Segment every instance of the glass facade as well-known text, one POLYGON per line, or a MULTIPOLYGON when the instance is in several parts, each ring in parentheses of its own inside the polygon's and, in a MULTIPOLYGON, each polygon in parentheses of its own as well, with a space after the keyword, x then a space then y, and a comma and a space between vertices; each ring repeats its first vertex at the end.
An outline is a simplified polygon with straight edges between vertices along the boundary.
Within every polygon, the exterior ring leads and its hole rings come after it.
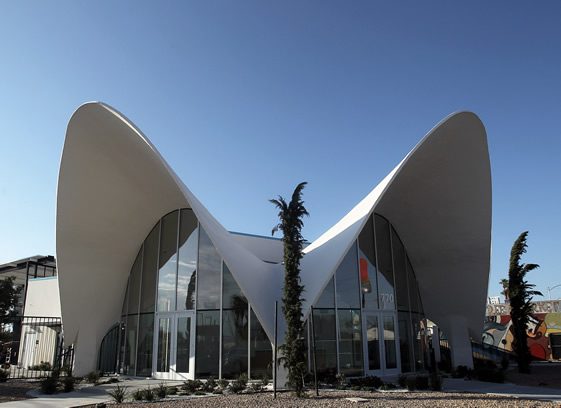
POLYGON ((272 377, 272 346, 259 321, 241 290, 207 234, 198 224, 197 219, 191 209, 182 209, 171 212, 158 221, 144 241, 132 266, 122 308, 120 372, 128 375, 149 376, 155 373, 188 373, 191 368, 190 359, 195 358, 195 377, 235 378, 244 372, 253 378, 272 377))
MULTIPOLYGON (((239 285, 191 209, 181 209, 169 213, 156 223, 142 244, 131 268, 122 309, 120 352, 120 372, 128 375, 149 376, 155 373, 189 373, 194 359, 194 377, 236 378, 243 372, 255 380, 272 374, 272 345, 239 285)), ((314 305, 313 318, 307 321, 306 343, 309 350, 308 361, 311 366, 315 349, 318 374, 329 377, 341 372, 349 377, 377 374, 391 374, 421 370, 425 365, 425 320, 415 272, 397 230, 382 216, 375 214, 368 219, 358 237, 345 254, 314 305), (314 324, 315 339, 310 336, 312 320, 314 324)))
MULTIPOLYGON (((324 290, 314 305, 314 320, 316 360, 318 375, 325 373, 342 373, 349 377, 367 375, 389 375, 401 372, 411 372, 424 369, 424 316, 416 278, 404 245, 395 229, 388 220, 377 214, 373 214, 367 220, 356 241, 344 256, 324 290)), ((309 355, 313 356, 314 343, 308 341, 309 355)), ((310 370, 313 359, 309 357, 310 370)))

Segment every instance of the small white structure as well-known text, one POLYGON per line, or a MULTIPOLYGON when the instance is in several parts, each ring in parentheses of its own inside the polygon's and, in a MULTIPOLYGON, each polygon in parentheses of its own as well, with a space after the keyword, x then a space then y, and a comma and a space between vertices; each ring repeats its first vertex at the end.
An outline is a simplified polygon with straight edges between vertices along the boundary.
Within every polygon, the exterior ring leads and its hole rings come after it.
MULTIPOLYGON (((162 378, 227 377, 247 371, 252 376, 265 372, 274 332, 274 301, 280 301, 283 277, 282 247, 279 241, 230 233, 215 219, 171 169, 147 138, 124 116, 104 103, 89 103, 80 107, 69 122, 60 169, 57 200, 57 254, 62 313, 66 342, 75 345, 75 373, 80 375, 96 368, 100 346, 109 329, 119 322, 119 346, 119 370, 132 375, 151 375, 162 378)), ((491 233, 491 180, 486 134, 481 122, 474 113, 462 112, 449 116, 428 133, 414 149, 356 207, 305 249, 301 276, 305 291, 304 314, 308 319, 313 305, 316 339, 307 336, 308 346, 313 347, 326 372, 344 372, 350 375, 389 375, 423 369, 425 314, 447 334, 452 350, 453 364, 472 366, 470 338, 479 338, 483 324, 489 269, 491 233)), ((279 342, 285 333, 280 320, 279 342)))

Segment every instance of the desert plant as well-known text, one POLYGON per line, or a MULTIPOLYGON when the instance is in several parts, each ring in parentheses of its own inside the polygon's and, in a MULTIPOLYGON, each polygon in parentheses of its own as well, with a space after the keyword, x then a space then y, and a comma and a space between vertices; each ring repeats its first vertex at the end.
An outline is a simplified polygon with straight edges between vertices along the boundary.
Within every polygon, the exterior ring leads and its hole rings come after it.
POLYGON ((252 392, 259 392, 263 391, 263 386, 261 382, 253 382, 250 384, 250 388, 252 392))
POLYGON ((116 404, 120 404, 124 402, 126 399, 128 395, 126 386, 117 385, 116 387, 109 391, 108 392, 112 399, 116 404))
POLYGON ((182 387, 186 392, 192 394, 199 390, 201 390, 203 386, 203 383, 199 380, 189 380, 185 381, 182 387))
POLYGON ((99 382, 101 376, 99 371, 90 371, 86 376, 87 383, 96 384, 99 382))
POLYGON ((232 381, 229 387, 229 390, 233 393, 239 393, 244 390, 246 389, 248 380, 246 374, 242 373, 236 380, 232 381))
POLYGON ((521 233, 512 246, 509 267, 509 281, 508 290, 510 306, 511 324, 511 330, 513 334, 512 348, 515 353, 518 365, 518 369, 520 373, 530 373, 530 366, 531 356, 527 342, 527 328, 533 309, 533 296, 536 295, 542 296, 542 293, 532 289, 536 286, 529 283, 524 279, 527 273, 539 267, 537 264, 526 264, 520 262, 522 255, 526 252, 527 244, 526 242, 528 231, 521 233))
POLYGON ((167 388, 164 383, 160 383, 156 389, 155 394, 156 394, 158 398, 162 399, 166 397, 167 393, 167 388))
POLYGON ((61 381, 63 386, 63 391, 65 392, 69 392, 74 391, 75 387, 76 380, 77 379, 72 376, 64 376, 61 381))
POLYGON ((385 383, 381 385, 379 389, 382 390, 393 390, 397 388, 397 386, 395 384, 391 383, 385 383))
POLYGON ((264 374, 261 379, 261 383, 263 386, 264 387, 268 386, 268 385, 270 381, 268 376, 266 375, 268 374, 264 374))
POLYGON ((209 377, 203 385, 202 388, 203 391, 207 392, 212 393, 214 390, 218 385, 213 376, 209 377))
POLYGON ((134 391, 132 395, 133 399, 137 401, 141 401, 143 399, 144 395, 144 394, 143 390, 139 389, 138 389, 134 391))
POLYGON ((436 372, 432 372, 429 377, 430 389, 434 391, 441 391, 442 389, 442 377, 436 372))
POLYGON ((152 402, 155 398, 155 394, 153 390, 149 387, 148 388, 143 390, 143 400, 150 402, 152 402))
POLYGON ((416 389, 421 390, 428 390, 429 388, 429 377, 426 375, 417 375, 415 378, 415 385, 416 389))
POLYGON ((410 391, 415 391, 416 389, 416 378, 413 376, 408 376, 410 377, 406 377, 406 382, 405 380, 407 390, 410 391))
POLYGON ((176 395, 178 392, 178 388, 175 386, 170 386, 168 387, 167 388, 167 395, 176 395))
POLYGON ((349 380, 351 386, 355 386, 371 388, 380 388, 384 383, 379 377, 375 376, 366 376, 368 377, 357 378, 353 378, 349 380))
POLYGON ((302 191, 307 183, 302 181, 294 190, 289 204, 280 196, 269 201, 279 210, 278 215, 280 222, 272 229, 272 234, 279 230, 283 231, 284 261, 285 274, 282 301, 282 308, 286 323, 285 342, 280 348, 284 358, 284 365, 288 370, 288 385, 292 387, 298 397, 304 396, 304 377, 306 373, 306 366, 305 347, 303 339, 302 304, 302 295, 304 288, 300 279, 300 263, 303 256, 304 240, 301 232, 303 225, 303 217, 309 215, 302 199, 302 191))
POLYGON ((228 388, 229 384, 229 381, 224 379, 221 379, 218 381, 218 385, 221 389, 225 390, 224 389, 228 388))
POLYGON ((9 376, 9 372, 8 370, 0 369, 0 382, 6 382, 8 380, 9 376))
POLYGON ((56 376, 51 375, 41 380, 40 385, 41 392, 45 394, 53 394, 57 392, 58 382, 58 377, 56 376))
POLYGON ((398 384, 401 388, 405 388, 406 386, 406 382, 407 376, 403 374, 400 374, 398 377, 398 384))

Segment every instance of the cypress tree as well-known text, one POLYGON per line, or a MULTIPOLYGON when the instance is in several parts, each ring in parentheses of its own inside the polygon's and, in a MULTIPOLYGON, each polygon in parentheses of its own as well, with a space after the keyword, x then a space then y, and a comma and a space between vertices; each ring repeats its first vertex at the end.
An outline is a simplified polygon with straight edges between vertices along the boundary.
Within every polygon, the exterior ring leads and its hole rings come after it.
POLYGON ((284 357, 284 365, 288 370, 288 385, 294 389, 297 396, 300 397, 304 395, 304 376, 306 372, 306 360, 303 333, 302 295, 304 288, 300 279, 300 262, 303 256, 304 240, 300 232, 303 226, 303 217, 309 215, 302 200, 302 191, 307 183, 302 181, 294 190, 289 204, 280 196, 276 199, 269 200, 278 210, 279 223, 273 228, 272 235, 280 229, 283 233, 284 259, 285 272, 282 303, 282 308, 287 326, 284 344, 280 348, 284 357))
POLYGON ((510 302, 511 330, 513 334, 513 351, 515 351, 519 373, 530 373, 530 367, 531 355, 527 343, 527 327, 533 308, 532 300, 534 295, 542 296, 541 292, 533 290, 535 284, 530 284, 524 279, 527 273, 539 267, 537 264, 529 264, 521 263, 521 257, 526 252, 527 244, 526 242, 528 231, 525 231, 517 238, 512 247, 510 258, 509 272, 508 293, 510 302))

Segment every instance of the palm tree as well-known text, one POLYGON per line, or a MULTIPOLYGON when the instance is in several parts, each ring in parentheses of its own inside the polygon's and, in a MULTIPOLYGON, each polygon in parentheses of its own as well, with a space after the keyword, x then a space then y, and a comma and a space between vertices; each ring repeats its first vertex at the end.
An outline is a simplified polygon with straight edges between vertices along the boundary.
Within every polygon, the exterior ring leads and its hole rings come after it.
POLYGON ((280 229, 283 233, 285 275, 282 302, 282 308, 287 325, 285 341, 281 347, 284 357, 284 365, 288 370, 288 385, 293 387, 298 398, 304 395, 304 376, 306 372, 306 361, 303 334, 302 294, 304 289, 300 279, 300 262, 303 256, 304 240, 300 232, 303 226, 303 217, 309 215, 302 200, 302 191, 307 183, 302 181, 294 190, 290 203, 286 202, 284 198, 280 196, 276 199, 269 200, 279 210, 278 215, 280 222, 272 229, 272 235, 280 229))
POLYGON ((542 293, 533 289, 536 285, 528 283, 525 279, 527 273, 539 267, 537 264, 526 264, 520 262, 522 256, 526 251, 527 246, 526 242, 528 231, 524 231, 515 241, 512 248, 510 258, 508 289, 510 304, 510 312, 512 325, 511 329, 513 333, 513 349, 516 355, 518 367, 520 373, 530 373, 530 367, 531 355, 527 343, 527 326, 533 310, 533 305, 532 301, 534 295, 542 296, 542 293))
POLYGON ((505 303, 509 303, 509 293, 508 289, 509 285, 509 280, 507 279, 501 279, 500 283, 503 289, 504 290, 500 293, 504 295, 505 299, 505 303))

